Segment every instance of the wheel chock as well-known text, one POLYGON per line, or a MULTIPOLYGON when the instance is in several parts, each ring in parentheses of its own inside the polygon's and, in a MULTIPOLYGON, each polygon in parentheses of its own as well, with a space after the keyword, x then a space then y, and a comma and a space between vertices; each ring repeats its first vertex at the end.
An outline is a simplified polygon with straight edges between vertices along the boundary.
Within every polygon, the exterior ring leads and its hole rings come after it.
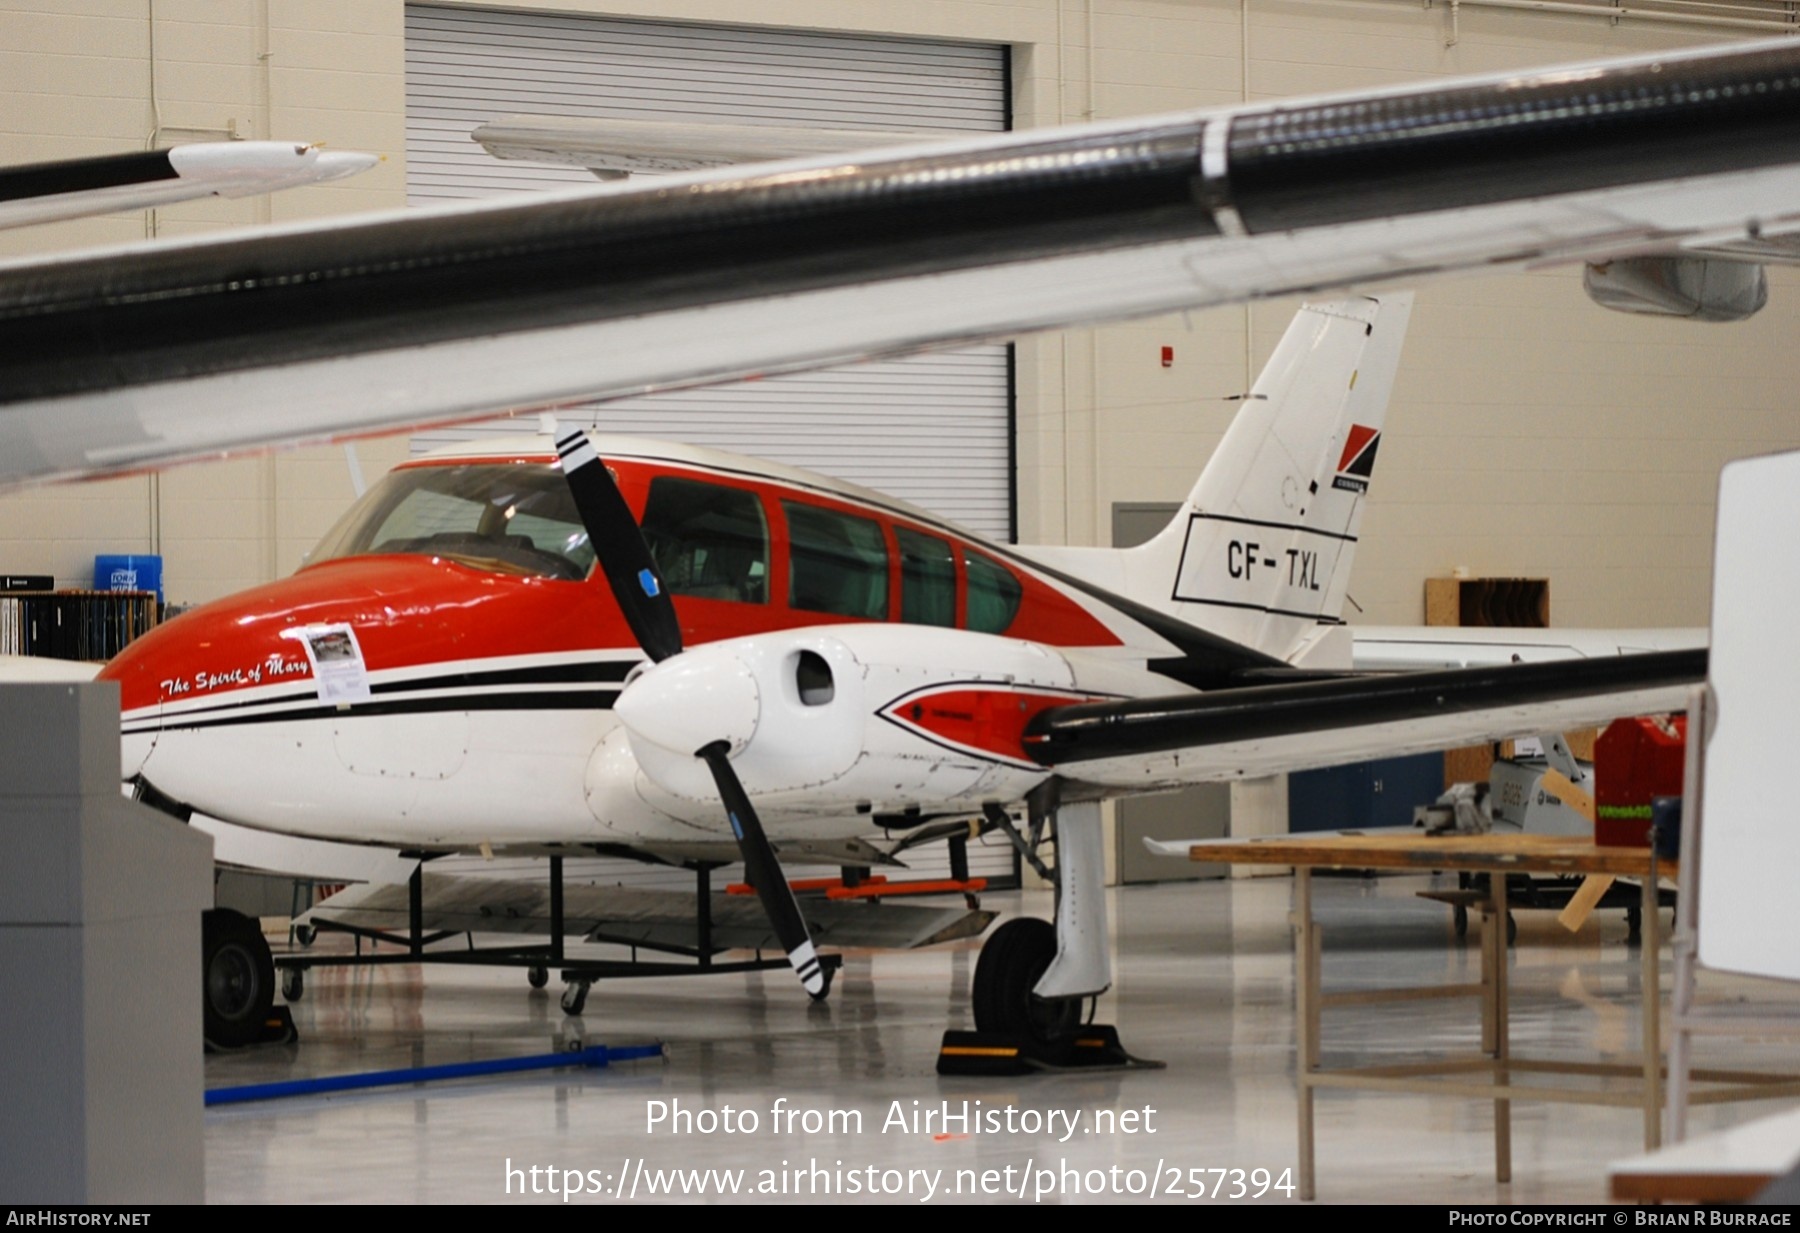
POLYGON ((278 1003, 271 1007, 263 1022, 259 1035, 247 1044, 236 1047, 220 1046, 209 1040, 204 1042, 206 1053, 234 1052, 263 1045, 298 1043, 298 1033, 288 1006, 278 1003))
POLYGON ((1049 1042, 998 1033, 950 1030, 944 1034, 936 1066, 938 1075, 1013 1076, 1037 1072, 1055 1072, 1163 1068, 1166 1063, 1134 1057, 1124 1048, 1114 1025, 1094 1024, 1081 1027, 1073 1036, 1049 1042))

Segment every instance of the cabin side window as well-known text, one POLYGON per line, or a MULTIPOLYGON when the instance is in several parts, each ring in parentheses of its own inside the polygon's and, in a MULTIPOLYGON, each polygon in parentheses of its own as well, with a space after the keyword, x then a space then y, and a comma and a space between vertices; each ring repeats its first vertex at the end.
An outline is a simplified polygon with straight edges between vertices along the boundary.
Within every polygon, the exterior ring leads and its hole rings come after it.
POLYGON ((789 604, 794 609, 883 621, 888 616, 888 551, 881 525, 874 520, 813 506, 783 501, 790 543, 789 604))
POLYGON ((749 603, 768 602, 768 530, 761 503, 753 492, 674 476, 660 476, 651 482, 641 527, 658 570, 670 594, 749 603))
POLYGON ((947 541, 896 525, 895 532, 901 560, 901 621, 910 624, 947 627, 954 627, 956 622, 956 566, 951 546, 947 541))
POLYGON ((966 552, 968 588, 967 609, 967 628, 972 631, 997 634, 1005 632, 1017 614, 1022 599, 1022 587, 1014 575, 999 563, 977 553, 966 552))

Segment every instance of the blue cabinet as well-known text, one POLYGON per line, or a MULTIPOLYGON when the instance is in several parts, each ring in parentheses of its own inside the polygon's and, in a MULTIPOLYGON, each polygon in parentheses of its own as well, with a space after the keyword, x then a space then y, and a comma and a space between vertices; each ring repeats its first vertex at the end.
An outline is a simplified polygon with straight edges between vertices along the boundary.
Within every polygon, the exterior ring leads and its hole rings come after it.
POLYGON ((1439 752, 1294 773, 1289 776, 1289 830, 1295 832, 1404 826, 1412 824, 1414 806, 1434 802, 1443 792, 1444 758, 1439 752))

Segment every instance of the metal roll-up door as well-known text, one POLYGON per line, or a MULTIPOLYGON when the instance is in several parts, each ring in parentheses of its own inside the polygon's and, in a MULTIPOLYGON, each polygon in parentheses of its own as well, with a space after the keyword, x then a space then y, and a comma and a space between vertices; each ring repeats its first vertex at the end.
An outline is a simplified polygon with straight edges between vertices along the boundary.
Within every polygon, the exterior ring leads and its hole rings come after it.
MULTIPOLYGON (((951 132, 1004 130, 1008 124, 1006 53, 1004 46, 409 5, 406 11, 408 191, 413 204, 595 184, 583 168, 495 160, 468 136, 474 126, 499 116, 522 113, 951 132)), ((989 346, 610 403, 590 413, 597 428, 717 446, 814 469, 876 488, 999 539, 1013 536, 1012 390, 1008 347, 989 346)), ((420 450, 482 434, 520 431, 516 421, 430 432, 414 439, 420 450)), ((576 423, 587 415, 559 408, 561 418, 576 423)))
POLYGON ((1008 128, 1006 50, 1003 46, 739 27, 687 25, 606 18, 407 5, 406 36, 409 197, 414 203, 594 182, 584 169, 495 160, 468 138, 472 128, 499 115, 518 113, 954 133, 1000 131, 1008 128))
MULTIPOLYGON (((996 45, 408 4, 406 13, 408 195, 413 205, 596 184, 583 168, 492 159, 469 135, 478 124, 519 113, 940 132, 1000 131, 1009 127, 1007 47, 996 45)), ((802 466, 883 491, 998 539, 1014 536, 1011 348, 991 345, 611 402, 588 409, 557 408, 558 419, 609 431, 693 442, 802 466)), ((570 879, 687 887, 689 877, 611 861, 570 863, 570 879)), ((535 421, 507 419, 418 434, 413 449, 533 429, 535 421)), ((971 844, 972 873, 1009 878, 1015 869, 1010 847, 971 844)), ((920 876, 944 876, 942 849, 932 845, 907 854, 920 876)))

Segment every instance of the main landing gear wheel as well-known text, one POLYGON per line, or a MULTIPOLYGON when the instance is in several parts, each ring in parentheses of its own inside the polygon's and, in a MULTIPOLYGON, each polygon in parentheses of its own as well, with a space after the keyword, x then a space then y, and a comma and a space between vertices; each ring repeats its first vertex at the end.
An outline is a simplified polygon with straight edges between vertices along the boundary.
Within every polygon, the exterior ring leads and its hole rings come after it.
POLYGON ((982 948, 974 975, 972 1003, 977 1031, 1026 1038, 1047 1045, 1071 1038, 1080 1026, 1082 999, 1042 999, 1031 992, 1058 952, 1054 925, 1036 918, 1016 918, 998 927, 982 948))
POLYGON ((276 983, 271 953, 258 925, 243 914, 227 909, 214 909, 203 913, 203 1018, 205 1040, 222 1047, 239 1047, 259 1040, 272 1006, 276 983))

